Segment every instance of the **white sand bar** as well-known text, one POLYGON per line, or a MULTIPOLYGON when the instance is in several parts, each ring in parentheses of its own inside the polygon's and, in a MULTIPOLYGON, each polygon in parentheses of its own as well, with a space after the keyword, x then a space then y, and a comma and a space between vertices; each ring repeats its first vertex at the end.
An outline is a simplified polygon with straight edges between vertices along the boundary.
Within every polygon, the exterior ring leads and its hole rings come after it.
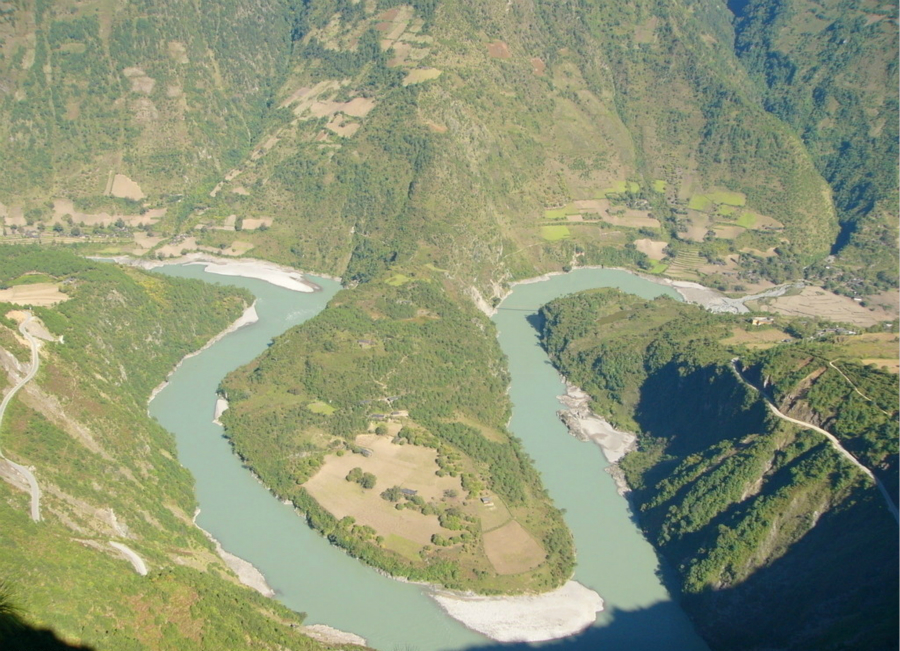
POLYGON ((494 597, 470 595, 440 591, 431 595, 449 615, 471 629, 499 642, 540 642, 569 636, 584 630, 596 621, 596 613, 603 610, 603 601, 599 594, 575 581, 570 581, 557 590, 539 595, 494 597))
POLYGON ((237 276, 258 279, 294 291, 310 293, 316 289, 306 281, 300 273, 292 271, 288 271, 273 264, 256 261, 245 261, 216 262, 199 261, 191 264, 204 264, 206 272, 226 276, 237 276))
POLYGON ((559 401, 568 408, 557 413, 566 425, 572 435, 583 441, 592 441, 600 447, 607 460, 612 464, 616 463, 636 446, 637 436, 633 433, 617 429, 608 421, 594 413, 590 408, 591 397, 578 387, 566 381, 567 394, 558 397, 559 401))
POLYGON ((219 419, 229 407, 228 401, 224 398, 218 395, 215 406, 213 422, 216 424, 221 426, 222 424, 219 419))

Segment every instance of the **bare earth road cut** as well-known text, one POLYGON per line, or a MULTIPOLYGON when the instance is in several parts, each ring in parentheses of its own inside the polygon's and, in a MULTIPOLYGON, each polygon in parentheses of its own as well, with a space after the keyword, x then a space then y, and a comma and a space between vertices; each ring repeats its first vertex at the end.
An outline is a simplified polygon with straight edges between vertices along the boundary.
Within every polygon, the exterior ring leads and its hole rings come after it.
MULTIPOLYGON (((27 329, 28 324, 32 321, 33 317, 30 313, 26 320, 20 324, 19 331, 29 342, 32 350, 30 370, 7 394, 0 403, 0 426, 8 404, 20 389, 33 379, 39 368, 39 346, 38 342, 27 329)), ((35 477, 31 470, 8 459, 0 448, 0 461, 4 462, 20 473, 28 482, 31 494, 31 519, 36 522, 41 520, 40 511, 40 490, 35 477)))
POLYGON ((896 521, 900 522, 900 516, 897 509, 883 485, 873 472, 842 446, 839 440, 831 433, 813 424, 793 418, 782 413, 772 401, 756 386, 744 378, 737 365, 739 358, 734 358, 731 362, 732 368, 739 380, 762 396, 771 412, 782 419, 805 428, 814 430, 826 437, 834 449, 856 466, 864 473, 871 478, 882 495, 891 514, 896 521))
POLYGON ((142 576, 146 576, 148 572, 147 567, 142 558, 139 556, 131 549, 122 543, 111 541, 110 546, 119 551, 132 565, 137 573, 142 576))

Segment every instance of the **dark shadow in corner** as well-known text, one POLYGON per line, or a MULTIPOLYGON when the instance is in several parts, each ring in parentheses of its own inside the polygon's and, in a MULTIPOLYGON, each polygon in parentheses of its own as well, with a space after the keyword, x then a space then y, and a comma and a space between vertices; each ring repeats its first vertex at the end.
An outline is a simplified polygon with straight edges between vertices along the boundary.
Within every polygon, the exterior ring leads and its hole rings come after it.
POLYGON ((8 651, 94 651, 92 647, 81 645, 72 645, 58 638, 54 631, 47 629, 41 629, 35 628, 20 620, 17 616, 2 614, 0 618, 0 649, 8 651))
POLYGON ((679 651, 686 649, 694 650, 706 648, 699 637, 692 631, 681 610, 673 601, 655 603, 649 607, 633 610, 611 609, 606 616, 613 618, 607 625, 590 628, 579 634, 558 640, 540 643, 489 643, 483 646, 468 647, 472 651, 532 651, 536 649, 551 651, 679 651), (690 640, 680 647, 676 640, 690 640))
POLYGON ((54 631, 47 629, 39 629, 26 622, 22 617, 22 613, 11 596, 11 585, 0 579, 0 648, 4 651, 63 651, 70 650, 93 651, 92 647, 84 646, 73 646, 58 638, 54 631))

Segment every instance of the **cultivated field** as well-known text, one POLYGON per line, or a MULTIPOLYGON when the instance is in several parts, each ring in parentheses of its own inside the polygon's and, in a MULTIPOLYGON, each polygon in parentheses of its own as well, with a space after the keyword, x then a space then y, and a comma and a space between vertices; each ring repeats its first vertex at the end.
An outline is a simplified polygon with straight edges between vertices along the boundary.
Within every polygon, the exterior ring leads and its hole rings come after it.
POLYGON ((643 253, 653 260, 662 260, 665 256, 664 250, 667 246, 667 242, 661 241, 654 241, 648 238, 636 240, 634 243, 637 250, 643 253))
POLYGON ((167 208, 150 209, 143 214, 131 215, 111 214, 106 212, 92 213, 86 213, 76 210, 72 201, 65 199, 58 199, 53 201, 53 222, 62 222, 67 215, 72 218, 73 223, 89 226, 97 225, 108 226, 121 219, 128 225, 133 227, 143 224, 153 225, 166 214, 167 208))
POLYGON ((867 327, 879 322, 879 316, 848 297, 838 295, 821 288, 808 286, 797 295, 766 299, 759 309, 787 315, 817 317, 839 322, 850 323, 858 326, 867 327))
POLYGON ((900 335, 893 333, 864 333, 859 335, 844 337, 842 344, 842 353, 848 357, 858 358, 865 364, 873 364, 889 372, 896 373, 900 372, 900 335))
POLYGON ((531 537, 517 521, 513 520, 499 528, 483 534, 485 553, 497 572, 502 575, 516 574, 530 570, 538 566, 544 561, 545 553, 541 545, 531 537))
POLYGON ((368 458, 360 454, 329 455, 321 469, 303 485, 319 504, 338 519, 348 516, 354 517, 357 524, 368 525, 385 538, 385 545, 402 553, 408 552, 408 540, 420 547, 430 543, 432 535, 437 533, 449 538, 456 533, 441 527, 436 516, 427 516, 409 509, 396 510, 395 504, 380 497, 381 492, 393 486, 414 490, 428 503, 442 500, 445 489, 462 493, 460 479, 448 476, 437 478, 436 450, 426 447, 393 444, 389 437, 367 434, 356 437, 356 445, 372 451, 368 458), (373 489, 363 489, 358 483, 345 481, 347 474, 356 467, 376 476, 377 482, 373 489))
POLYGON ((146 195, 144 194, 139 185, 128 177, 122 174, 115 174, 109 193, 113 196, 123 198, 131 199, 137 201, 144 199, 146 195))
POLYGON ((730 337, 721 340, 720 343, 727 345, 732 345, 741 344, 753 349, 764 349, 769 348, 782 341, 791 337, 779 329, 769 327, 748 329, 736 328, 730 337))
POLYGON ((60 291, 58 285, 53 283, 36 283, 13 286, 7 289, 0 290, 0 301, 18 305, 45 306, 51 306, 66 300, 68 296, 60 291))
POLYGON ((421 69, 415 69, 410 71, 402 82, 404 86, 415 84, 430 80, 435 79, 442 74, 442 70, 434 68, 423 68, 421 69))

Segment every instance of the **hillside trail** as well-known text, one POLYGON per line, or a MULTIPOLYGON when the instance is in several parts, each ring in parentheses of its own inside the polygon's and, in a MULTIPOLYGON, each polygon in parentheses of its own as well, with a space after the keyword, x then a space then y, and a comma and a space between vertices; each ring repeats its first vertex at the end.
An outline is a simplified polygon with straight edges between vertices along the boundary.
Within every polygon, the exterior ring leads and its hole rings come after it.
MULTIPOLYGON (((0 426, 8 405, 17 392, 35 377, 39 368, 39 342, 27 329, 28 324, 33 320, 33 315, 29 315, 20 325, 18 330, 29 341, 31 348, 31 364, 28 372, 7 394, 0 403, 0 426)), ((0 448, 0 460, 16 470, 25 478, 30 488, 31 498, 31 519, 36 522, 41 521, 40 508, 40 502, 41 492, 32 470, 13 461, 6 457, 0 448)))
POLYGON ((880 408, 874 400, 860 391, 860 390, 841 369, 834 364, 835 361, 841 361, 838 359, 834 360, 829 360, 828 365, 840 374, 844 379, 853 389, 857 394, 867 401, 871 403, 883 414, 887 416, 891 416, 890 413, 880 408))
POLYGON ((738 367, 739 358, 732 358, 731 363, 732 370, 741 382, 758 393, 763 398, 769 409, 773 414, 782 419, 805 428, 813 430, 825 436, 835 450, 856 466, 873 481, 884 499, 888 509, 895 520, 900 524, 900 514, 882 483, 869 468, 860 462, 857 458, 844 448, 837 437, 828 431, 810 423, 790 417, 781 412, 778 408, 763 391, 745 378, 738 367))

